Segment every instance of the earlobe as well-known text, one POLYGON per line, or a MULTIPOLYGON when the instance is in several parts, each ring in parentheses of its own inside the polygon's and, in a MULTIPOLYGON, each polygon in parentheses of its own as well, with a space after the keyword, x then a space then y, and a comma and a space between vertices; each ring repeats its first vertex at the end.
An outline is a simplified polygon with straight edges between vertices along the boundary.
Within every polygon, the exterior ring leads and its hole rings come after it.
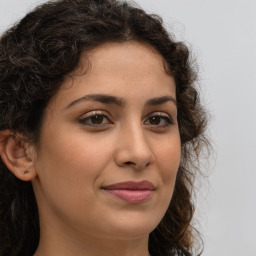
POLYGON ((0 154, 2 159, 6 166, 17 178, 21 180, 26 181, 32 180, 36 176, 36 172, 34 166, 33 159, 27 154, 29 145, 18 138, 12 131, 8 130, 5 130, 0 132, 0 154))

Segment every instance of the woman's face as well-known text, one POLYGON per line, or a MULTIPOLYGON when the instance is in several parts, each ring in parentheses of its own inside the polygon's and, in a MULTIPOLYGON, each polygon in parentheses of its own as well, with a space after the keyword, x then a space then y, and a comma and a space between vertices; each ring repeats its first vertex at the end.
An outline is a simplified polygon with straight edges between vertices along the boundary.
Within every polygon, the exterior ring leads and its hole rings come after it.
POLYGON ((64 230, 90 237, 129 239, 136 237, 146 237, 159 223, 168 207, 173 193, 176 176, 180 161, 180 139, 177 121, 177 109, 175 101, 175 83, 173 78, 164 71, 164 59, 149 46, 135 42, 131 43, 108 43, 97 48, 88 55, 82 57, 79 67, 71 76, 66 78, 60 89, 47 106, 41 132, 40 141, 34 160, 34 166, 38 176, 32 181, 38 204, 42 230, 50 230, 61 234, 64 230))

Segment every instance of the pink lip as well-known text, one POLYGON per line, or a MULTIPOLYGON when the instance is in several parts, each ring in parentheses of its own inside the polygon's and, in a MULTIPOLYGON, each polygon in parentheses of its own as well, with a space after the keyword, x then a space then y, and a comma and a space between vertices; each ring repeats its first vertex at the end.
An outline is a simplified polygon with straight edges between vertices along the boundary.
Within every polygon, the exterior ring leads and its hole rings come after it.
POLYGON ((152 195, 155 188, 153 184, 151 182, 147 181, 133 182, 135 181, 129 181, 125 182, 122 182, 113 184, 103 187, 104 190, 112 195, 117 197, 127 202, 136 204, 144 202, 148 200, 152 195))

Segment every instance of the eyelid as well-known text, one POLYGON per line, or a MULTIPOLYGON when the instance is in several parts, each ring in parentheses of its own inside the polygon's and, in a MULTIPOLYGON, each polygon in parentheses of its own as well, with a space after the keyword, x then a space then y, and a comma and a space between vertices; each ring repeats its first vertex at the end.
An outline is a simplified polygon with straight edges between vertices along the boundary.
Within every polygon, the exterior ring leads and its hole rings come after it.
MULTIPOLYGON (((144 123, 150 118, 155 116, 162 117, 168 124, 166 125, 165 126, 170 126, 169 125, 175 124, 174 119, 173 120, 172 116, 165 112, 161 112, 157 111, 158 112, 153 112, 149 114, 146 118, 143 123, 144 123)), ((151 125, 153 126, 164 127, 164 126, 164 125, 151 125)))
POLYGON ((155 112, 150 113, 147 117, 148 118, 152 116, 161 116, 172 117, 170 115, 165 112, 157 111, 155 112))
POLYGON ((166 117, 173 121, 173 119, 171 115, 165 112, 155 111, 157 112, 153 112, 148 115, 145 120, 151 117, 156 116, 162 117, 166 117))
POLYGON ((81 116, 80 117, 78 120, 79 123, 84 126, 93 127, 101 127, 105 125, 111 124, 113 123, 110 116, 106 111, 100 110, 95 110, 88 112, 85 114, 81 116), (95 116, 99 115, 97 116, 103 116, 108 119, 108 123, 107 124, 105 123, 97 125, 98 124, 85 124, 86 121, 95 116))
POLYGON ((92 110, 94 111, 90 111, 86 113, 79 117, 81 118, 78 119, 84 119, 92 116, 99 115, 104 115, 110 118, 109 114, 105 111, 103 110, 92 110))

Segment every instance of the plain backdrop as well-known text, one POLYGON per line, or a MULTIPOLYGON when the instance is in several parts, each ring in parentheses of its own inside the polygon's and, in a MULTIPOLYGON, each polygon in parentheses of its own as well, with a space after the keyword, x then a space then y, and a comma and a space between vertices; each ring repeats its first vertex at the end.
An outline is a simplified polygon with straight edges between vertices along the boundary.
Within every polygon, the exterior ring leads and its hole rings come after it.
MULTIPOLYGON (((200 191, 198 218, 200 222, 200 228, 205 241, 205 249, 203 255, 208 256, 251 256, 256 255, 256 198, 256 170, 255 166, 256 154, 256 120, 255 116, 256 102, 256 0, 137 0, 137 3, 149 12, 160 14, 163 18, 167 28, 175 35, 177 39, 186 42, 190 47, 197 58, 200 70, 200 82, 204 103, 212 115, 209 130, 215 152, 210 159, 209 171, 210 175, 203 183, 203 187, 200 191)), ((2 32, 25 14, 28 10, 45 1, 25 0, 0 0, 0 32, 2 32)))

